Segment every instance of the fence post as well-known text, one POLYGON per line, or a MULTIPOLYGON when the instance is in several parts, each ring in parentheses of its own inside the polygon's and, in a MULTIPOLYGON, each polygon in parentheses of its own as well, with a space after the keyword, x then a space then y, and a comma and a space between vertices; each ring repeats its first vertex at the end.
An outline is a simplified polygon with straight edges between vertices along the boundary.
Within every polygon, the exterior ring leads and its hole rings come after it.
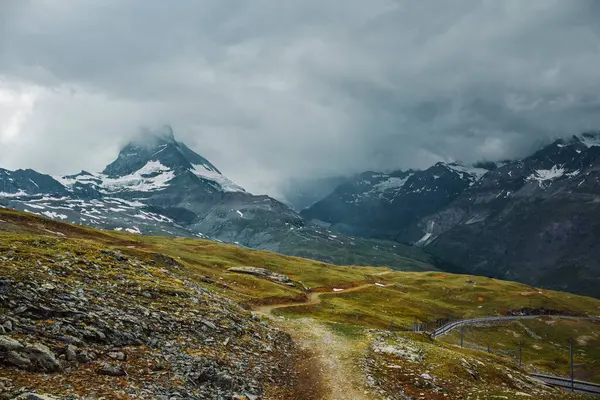
POLYGON ((571 339, 569 339, 569 343, 570 363, 570 371, 571 387, 571 391, 574 392, 574 374, 573 355, 573 340, 571 339))
POLYGON ((464 325, 461 325, 460 328, 460 345, 462 349, 463 346, 464 330, 464 325))

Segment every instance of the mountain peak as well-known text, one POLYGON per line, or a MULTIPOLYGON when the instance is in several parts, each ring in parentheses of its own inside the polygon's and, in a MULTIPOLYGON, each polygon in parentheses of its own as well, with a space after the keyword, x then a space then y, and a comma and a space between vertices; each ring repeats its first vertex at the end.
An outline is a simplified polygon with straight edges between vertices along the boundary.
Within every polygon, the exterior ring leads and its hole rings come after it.
POLYGON ((127 144, 120 152, 116 160, 109 164, 102 173, 111 179, 122 179, 127 178, 138 185, 139 181, 147 180, 160 181, 160 185, 155 186, 162 189, 168 186, 167 183, 178 177, 185 177, 184 180, 199 180, 212 190, 227 192, 244 192, 244 189, 238 186, 222 175, 216 167, 206 159, 192 150, 183 143, 176 140, 173 130, 168 124, 157 129, 144 129, 135 140, 127 144))
POLYGON ((458 162, 452 161, 454 162, 446 162, 448 163, 440 162, 437 163, 433 166, 437 168, 443 167, 449 170, 457 173, 463 178, 468 178, 468 180, 473 181, 477 180, 487 173, 488 169, 484 168, 479 165, 465 165, 458 162))
POLYGON ((141 131, 136 141, 137 144, 159 144, 168 143, 175 144, 177 143, 175 137, 173 129, 170 125, 167 124, 157 128, 146 128, 141 131))
MULTIPOLYGON (((151 162, 159 162, 170 169, 182 171, 191 169, 193 163, 190 159, 188 152, 182 149, 185 145, 176 141, 172 127, 168 125, 156 128, 145 128, 141 130, 135 138, 122 148, 116 160, 107 166, 102 173, 112 177, 128 175, 133 173, 151 162)), ((195 153, 185 147, 194 155, 200 157, 195 153)))

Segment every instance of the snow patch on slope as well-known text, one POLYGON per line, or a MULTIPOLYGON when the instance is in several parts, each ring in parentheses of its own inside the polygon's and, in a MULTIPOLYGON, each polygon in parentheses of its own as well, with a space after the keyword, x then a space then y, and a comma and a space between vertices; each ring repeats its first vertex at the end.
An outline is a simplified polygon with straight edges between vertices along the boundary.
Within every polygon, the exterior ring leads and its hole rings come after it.
POLYGON ((41 214, 48 217, 52 219, 56 219, 65 220, 68 218, 67 215, 61 214, 51 211, 42 211, 41 214))
POLYGON ((53 176, 53 178, 67 188, 72 189, 74 185, 78 183, 87 185, 92 184, 99 185, 104 175, 98 174, 79 174, 74 176, 53 176))
POLYGON ((600 146, 600 134, 585 134, 580 137, 581 142, 589 148, 590 147, 596 146, 600 146))
POLYGON ((565 169, 561 167, 554 166, 550 169, 543 169, 535 170, 533 174, 532 174, 527 177, 527 181, 537 181, 540 187, 544 187, 548 181, 552 181, 561 177, 565 174, 565 169))
POLYGON ((460 174, 462 179, 465 179, 464 173, 470 176, 475 180, 478 180, 485 174, 490 171, 483 168, 479 168, 471 166, 466 166, 454 163, 450 164, 447 164, 446 167, 460 174))
POLYGON ((202 179, 208 180, 215 183, 221 187, 224 192, 246 192, 243 188, 237 185, 214 169, 207 165, 201 164, 194 164, 192 171, 195 175, 202 179))
POLYGON ((424 235, 418 241, 413 244, 416 246, 424 246, 429 243, 432 239, 433 234, 433 230, 435 223, 434 221, 429 221, 424 235))
POLYGON ((408 180, 413 174, 410 174, 403 178, 394 177, 390 177, 387 179, 374 185, 370 192, 373 193, 378 193, 381 195, 387 191, 394 190, 396 191, 402 188, 408 180))
POLYGON ((131 227, 133 228, 125 228, 125 232, 126 231, 133 234, 142 234, 141 230, 136 226, 131 227))
POLYGON ((93 185, 104 194, 113 192, 130 191, 139 191, 146 192, 164 188, 175 177, 175 173, 169 168, 165 166, 158 161, 149 161, 140 169, 128 175, 115 178, 111 178, 105 175, 95 173, 85 174, 81 174, 74 176, 59 176, 53 177, 67 188, 72 189, 75 184, 93 185))
POLYGON ((15 198, 23 196, 28 196, 28 193, 27 193, 22 190, 17 191, 19 192, 14 193, 0 192, 0 197, 7 198, 15 198))
POLYGON ((150 191, 166 187, 171 180, 175 177, 175 173, 167 167, 163 165, 158 161, 150 161, 132 174, 116 178, 103 177, 101 187, 111 191, 150 191))

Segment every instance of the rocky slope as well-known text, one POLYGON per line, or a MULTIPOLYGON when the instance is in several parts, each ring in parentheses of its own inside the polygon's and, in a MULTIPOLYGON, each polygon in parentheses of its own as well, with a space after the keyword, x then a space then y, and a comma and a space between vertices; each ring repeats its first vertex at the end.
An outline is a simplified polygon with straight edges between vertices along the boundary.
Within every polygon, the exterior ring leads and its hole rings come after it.
POLYGON ((151 235, 203 237, 244 246, 315 258, 320 260, 339 263, 386 264, 401 268, 431 268, 411 262, 405 256, 414 257, 425 264, 431 259, 422 252, 413 250, 399 244, 334 235, 327 229, 309 223, 286 205, 270 197, 252 195, 228 179, 210 162, 175 139, 172 129, 167 126, 157 131, 147 132, 143 137, 128 144, 120 152, 117 159, 106 167, 102 173, 81 172, 73 175, 52 177, 29 170, 8 171, 0 169, 0 205, 64 221, 106 229, 151 235))
MULTIPOLYGON (((200 285, 201 281, 183 277, 184 264, 164 255, 129 248, 125 251, 117 250, 95 241, 69 238, 50 233, 46 236, 0 232, 0 263, 2 270, 0 283, 0 399, 12 399, 33 392, 50 396, 42 399, 108 398, 113 399, 255 399, 263 396, 267 390, 293 395, 295 360, 298 352, 288 335, 266 325, 235 303, 200 285)), ((0 220, 0 230, 6 225, 0 220)))

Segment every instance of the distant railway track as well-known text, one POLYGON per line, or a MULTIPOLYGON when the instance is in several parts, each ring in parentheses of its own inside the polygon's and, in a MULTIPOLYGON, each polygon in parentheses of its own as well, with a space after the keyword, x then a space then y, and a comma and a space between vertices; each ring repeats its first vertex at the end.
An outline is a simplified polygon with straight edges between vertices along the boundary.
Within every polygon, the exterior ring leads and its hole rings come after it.
POLYGON ((530 376, 543 382, 551 386, 562 388, 568 391, 572 390, 577 393, 586 394, 600 395, 600 384, 582 381, 575 380, 572 382, 569 378, 565 378, 547 375, 539 374, 530 374, 530 376))
POLYGON ((430 334, 433 339, 447 334, 457 328, 462 326, 477 325, 496 322, 507 322, 515 320, 534 319, 544 317, 558 319, 585 320, 600 322, 600 318, 553 315, 527 315, 523 316, 506 316, 486 317, 453 321, 446 324, 435 330, 430 334))
MULTIPOLYGON (((508 322, 516 320, 533 319, 544 317, 558 319, 583 320, 600 322, 600 318, 586 317, 581 317, 554 315, 529 315, 525 316, 512 316, 486 317, 453 321, 448 323, 437 329, 430 334, 433 339, 445 335, 462 326, 478 325, 482 324, 500 322, 508 322)), ((541 381, 550 386, 561 388, 568 391, 573 391, 582 394, 600 395, 600 384, 576 380, 572 381, 568 378, 559 377, 541 374, 530 374, 530 376, 541 381)))

